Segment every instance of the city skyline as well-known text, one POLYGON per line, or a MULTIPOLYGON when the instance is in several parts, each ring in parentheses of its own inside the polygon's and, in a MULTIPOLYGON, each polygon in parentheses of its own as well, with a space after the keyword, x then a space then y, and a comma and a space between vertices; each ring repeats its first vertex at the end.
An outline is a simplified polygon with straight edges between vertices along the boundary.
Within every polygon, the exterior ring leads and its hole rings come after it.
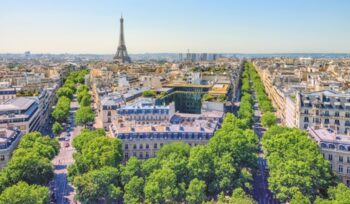
POLYGON ((85 1, 73 1, 48 2, 40 0, 24 1, 17 0, 13 1, 4 1, 0 10, 0 26, 2 30, 0 34, 0 53, 22 53, 28 50, 34 53, 45 53, 100 54, 115 54, 118 43, 119 29, 119 19, 122 12, 125 20, 125 40, 130 54, 144 53, 187 52, 187 48, 192 52, 225 53, 350 53, 350 28, 345 26, 350 15, 346 10, 350 6, 350 2, 342 1, 295 1, 281 2, 272 0, 261 2, 254 0, 242 2, 223 1, 219 3, 212 1, 180 1, 172 2, 168 1, 136 2, 112 1, 106 0, 101 2, 85 1))

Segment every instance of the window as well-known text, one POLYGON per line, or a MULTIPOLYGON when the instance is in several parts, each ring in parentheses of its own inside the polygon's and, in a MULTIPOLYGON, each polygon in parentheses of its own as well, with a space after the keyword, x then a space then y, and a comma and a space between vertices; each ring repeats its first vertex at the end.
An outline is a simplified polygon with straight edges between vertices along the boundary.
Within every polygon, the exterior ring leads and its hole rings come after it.
POLYGON ((145 156, 148 160, 149 157, 149 153, 147 151, 145 156))
POLYGON ((342 145, 340 145, 339 148, 340 150, 345 151, 346 150, 344 146, 342 145))
POLYGON ((137 149, 137 147, 135 143, 133 146, 133 149, 137 149))
POLYGON ((343 172, 343 166, 341 165, 339 165, 338 172, 341 173, 343 172))
POLYGON ((328 160, 332 161, 333 157, 332 154, 329 154, 328 156, 328 160))
POLYGON ((304 122, 309 122, 309 118, 308 117, 304 117, 304 122))
POLYGON ((4 161, 5 160, 5 156, 4 155, 0 155, 0 161, 4 161))
POLYGON ((141 143, 139 147, 141 149, 143 149, 143 145, 141 143))
POLYGON ((340 123, 338 119, 336 119, 335 122, 336 125, 340 125, 340 123))
POLYGON ((350 117, 350 112, 346 112, 345 115, 345 117, 350 117))
POLYGON ((325 119, 324 122, 325 124, 329 124, 329 119, 325 119))
POLYGON ((350 163, 350 157, 347 157, 347 163, 350 163))
POLYGON ((139 154, 139 158, 142 159, 143 157, 143 152, 140 152, 139 154))
POLYGON ((128 144, 125 144, 125 148, 127 151, 128 147, 128 144))
POLYGON ((154 149, 157 149, 157 143, 154 144, 154 149))
POLYGON ((339 111, 335 112, 335 117, 339 117, 339 112, 337 112, 339 111))
POLYGON ((347 174, 350 174, 350 167, 348 167, 347 170, 347 174))
POLYGON ((125 153, 125 159, 127 160, 129 156, 128 153, 125 153))
POLYGON ((343 162, 343 156, 339 156, 339 162, 343 162))
POLYGON ((309 114, 309 113, 308 109, 305 109, 304 112, 304 114, 309 114))
POLYGON ((325 111, 324 115, 327 116, 329 116, 329 111, 325 111))
POLYGON ((160 143, 160 147, 163 147, 163 143, 160 143))
POLYGON ((146 149, 149 149, 149 144, 146 144, 146 149))

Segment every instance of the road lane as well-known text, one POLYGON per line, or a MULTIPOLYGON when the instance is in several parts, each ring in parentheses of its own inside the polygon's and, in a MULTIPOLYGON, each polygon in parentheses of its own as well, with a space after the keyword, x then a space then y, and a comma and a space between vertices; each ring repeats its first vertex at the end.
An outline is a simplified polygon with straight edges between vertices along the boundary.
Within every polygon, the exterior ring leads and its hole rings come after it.
MULTIPOLYGON (((73 154, 75 150, 72 146, 72 141, 74 137, 80 134, 82 127, 74 125, 74 114, 76 110, 79 106, 75 98, 74 98, 71 104, 69 119, 70 122, 67 124, 72 128, 69 132, 71 136, 69 141, 60 140, 60 144, 61 146, 59 154, 52 160, 55 168, 54 173, 54 192, 56 200, 55 203, 59 204, 74 203, 74 189, 72 185, 68 182, 67 171, 68 166, 74 163, 73 154), (69 142, 69 147, 65 147, 65 142, 69 142)), ((67 127, 65 131, 66 133, 67 127)))

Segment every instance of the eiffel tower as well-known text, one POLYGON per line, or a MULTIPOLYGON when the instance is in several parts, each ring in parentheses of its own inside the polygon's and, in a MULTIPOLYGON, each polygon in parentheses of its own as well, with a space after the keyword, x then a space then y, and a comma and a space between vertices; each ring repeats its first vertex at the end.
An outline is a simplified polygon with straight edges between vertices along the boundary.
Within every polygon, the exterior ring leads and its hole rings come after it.
POLYGON ((125 43, 124 36, 123 21, 124 21, 122 16, 121 15, 120 22, 120 30, 119 43, 117 51, 113 59, 115 61, 113 62, 124 63, 131 63, 131 60, 129 56, 128 55, 125 43))

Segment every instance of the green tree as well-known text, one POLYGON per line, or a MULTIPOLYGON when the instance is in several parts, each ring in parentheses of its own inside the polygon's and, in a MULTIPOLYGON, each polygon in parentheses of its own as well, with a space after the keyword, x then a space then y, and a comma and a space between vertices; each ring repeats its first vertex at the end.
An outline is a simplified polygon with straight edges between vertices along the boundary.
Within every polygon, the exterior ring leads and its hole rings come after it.
POLYGON ((75 81, 70 78, 70 75, 65 82, 63 86, 64 87, 66 87, 72 90, 73 92, 73 94, 76 90, 76 85, 75 81))
POLYGON ((49 200, 49 191, 47 187, 44 187, 36 185, 28 185, 28 184, 24 182, 20 182, 16 184, 7 188, 1 193, 0 198, 0 203, 3 204, 43 204, 48 202, 49 200))
POLYGON ((190 169, 191 177, 192 178, 198 178, 198 179, 203 181, 207 184, 208 188, 208 191, 212 193, 216 192, 216 189, 212 189, 213 187, 213 183, 215 178, 215 174, 214 163, 212 153, 208 147, 206 146, 197 146, 191 148, 190 155, 188 163, 188 168, 190 169))
POLYGON ((327 199, 323 199, 319 197, 318 197, 314 203, 317 204, 345 204, 349 203, 350 199, 350 189, 342 183, 339 183, 338 185, 334 187, 330 187, 328 190, 329 198, 327 199))
POLYGON ((143 203, 144 197, 143 189, 144 187, 144 182, 143 178, 142 178, 135 176, 130 179, 130 181, 125 185, 124 192, 124 202, 128 204, 134 204, 143 203))
POLYGON ((308 197, 306 197, 303 195, 299 191, 294 194, 296 195, 293 195, 292 200, 291 198, 290 204, 309 204, 311 203, 308 197))
POLYGON ((206 200, 206 196, 205 192, 206 186, 205 182, 202 181, 195 178, 190 183, 188 188, 186 192, 186 201, 190 204, 201 204, 206 200))
POLYGON ((81 153, 83 148, 85 144, 89 143, 93 140, 98 137, 101 137, 106 135, 104 129, 98 129, 94 131, 91 131, 87 129, 83 129, 80 134, 73 139, 73 145, 76 150, 76 151, 81 153))
POLYGON ((215 97, 210 94, 207 93, 203 95, 202 100, 205 101, 212 101, 214 98, 215 97))
POLYGON ((157 93, 156 95, 156 91, 152 90, 147 90, 142 93, 143 97, 152 97, 152 98, 156 97, 157 93))
POLYGON ((98 169, 102 167, 107 166, 117 167, 120 163, 122 159, 121 141, 119 139, 106 137, 97 137, 84 145, 81 153, 78 152, 74 154, 75 164, 72 165, 77 167, 72 167, 68 170, 72 171, 73 170, 78 172, 70 172, 70 177, 85 173, 92 170, 98 169))
POLYGON ((118 173, 119 175, 118 169, 111 167, 104 167, 97 170, 93 170, 81 175, 74 178, 73 183, 76 188, 76 198, 83 203, 96 203, 102 198, 108 201, 112 201, 112 200, 120 198, 121 194, 121 190, 118 186, 118 173))
POLYGON ((34 152, 39 155, 39 156, 44 157, 50 160, 59 153, 60 145, 57 139, 58 138, 52 139, 47 136, 43 136, 38 132, 31 132, 27 134, 23 136, 16 151, 14 152, 14 156, 18 154, 21 152, 25 153, 26 151, 30 152, 34 152))
POLYGON ((310 199, 314 198, 318 193, 323 191, 333 184, 334 180, 331 170, 329 166, 329 162, 324 159, 316 143, 310 139, 307 133, 301 130, 295 128, 271 127, 265 134, 262 141, 262 145, 269 165, 270 175, 268 180, 270 185, 270 189, 280 201, 290 201, 298 192, 302 192, 304 196, 310 199))
POLYGON ((224 153, 219 157, 215 157, 214 159, 214 163, 215 177, 213 186, 211 191, 215 192, 216 193, 222 191, 227 192, 225 191, 229 191, 234 187, 235 183, 235 180, 239 177, 237 167, 232 162, 232 158, 230 154, 228 153, 224 153))
POLYGON ((55 122, 52 127, 52 132, 56 135, 58 135, 63 129, 61 125, 59 124, 61 123, 55 122))
POLYGON ((121 181, 123 185, 126 185, 130 180, 132 178, 136 176, 137 177, 141 177, 142 175, 142 162, 135 157, 131 157, 124 166, 121 167, 121 181))
POLYGON ((88 92, 89 91, 89 87, 86 85, 80 85, 77 90, 78 93, 83 92, 88 92))
POLYGON ((189 145, 182 142, 173 142, 163 146, 157 153, 157 158, 161 160, 164 160, 173 153, 174 153, 182 157, 189 157, 190 151, 190 147, 189 145))
POLYGON ((77 99, 79 103, 80 103, 84 96, 85 97, 90 96, 91 97, 90 93, 86 90, 85 89, 80 92, 77 92, 77 99))
POLYGON ((226 97, 225 95, 224 95, 219 95, 218 97, 218 101, 223 103, 224 101, 225 103, 226 97))
POLYGON ((90 106, 82 106, 76 111, 75 116, 75 123, 78 125, 82 125, 86 126, 89 122, 93 122, 95 118, 95 114, 92 110, 90 106))
POLYGON ((79 106, 90 106, 91 104, 91 100, 90 102, 91 98, 90 93, 89 95, 88 93, 84 95, 81 99, 79 104, 81 105, 79 106))
POLYGON ((72 101, 68 98, 64 96, 63 96, 59 98, 55 108, 53 112, 52 111, 52 115, 56 121, 60 122, 64 122, 67 118, 69 114, 70 106, 70 102, 72 101))
POLYGON ((276 117, 274 113, 270 112, 266 112, 262 115, 261 120, 261 122, 264 127, 267 128, 272 127, 270 126, 276 125, 276 117))
POLYGON ((242 188, 237 188, 232 192, 232 196, 230 200, 231 200, 230 203, 249 204, 254 204, 256 203, 253 198, 252 198, 246 194, 242 188))
POLYGON ((31 151, 27 153, 20 156, 15 156, 8 162, 6 166, 1 173, 1 178, 3 175, 5 179, 1 179, 0 187, 7 187, 12 185, 20 181, 28 182, 26 183, 30 184, 34 184, 45 185, 53 178, 53 166, 47 158, 40 157, 37 153, 31 151))
POLYGON ((159 160, 156 158, 151 158, 149 159, 148 159, 142 162, 142 173, 144 177, 147 177, 154 171, 161 168, 161 166, 159 160))
POLYGON ((156 170, 147 178, 146 183, 144 188, 145 198, 146 203, 152 203, 156 204, 169 202, 170 201, 174 201, 178 194, 178 190, 176 180, 176 176, 174 172, 172 170, 168 169, 158 169, 160 170, 156 170))
POLYGON ((77 75, 75 79, 76 84, 77 83, 81 83, 80 84, 84 83, 85 79, 85 76, 90 72, 86 69, 82 69, 84 70, 80 70, 77 75))
POLYGON ((57 97, 61 97, 64 96, 70 99, 74 98, 73 97, 74 91, 70 88, 66 86, 65 88, 65 86, 60 88, 59 88, 56 93, 57 97))

